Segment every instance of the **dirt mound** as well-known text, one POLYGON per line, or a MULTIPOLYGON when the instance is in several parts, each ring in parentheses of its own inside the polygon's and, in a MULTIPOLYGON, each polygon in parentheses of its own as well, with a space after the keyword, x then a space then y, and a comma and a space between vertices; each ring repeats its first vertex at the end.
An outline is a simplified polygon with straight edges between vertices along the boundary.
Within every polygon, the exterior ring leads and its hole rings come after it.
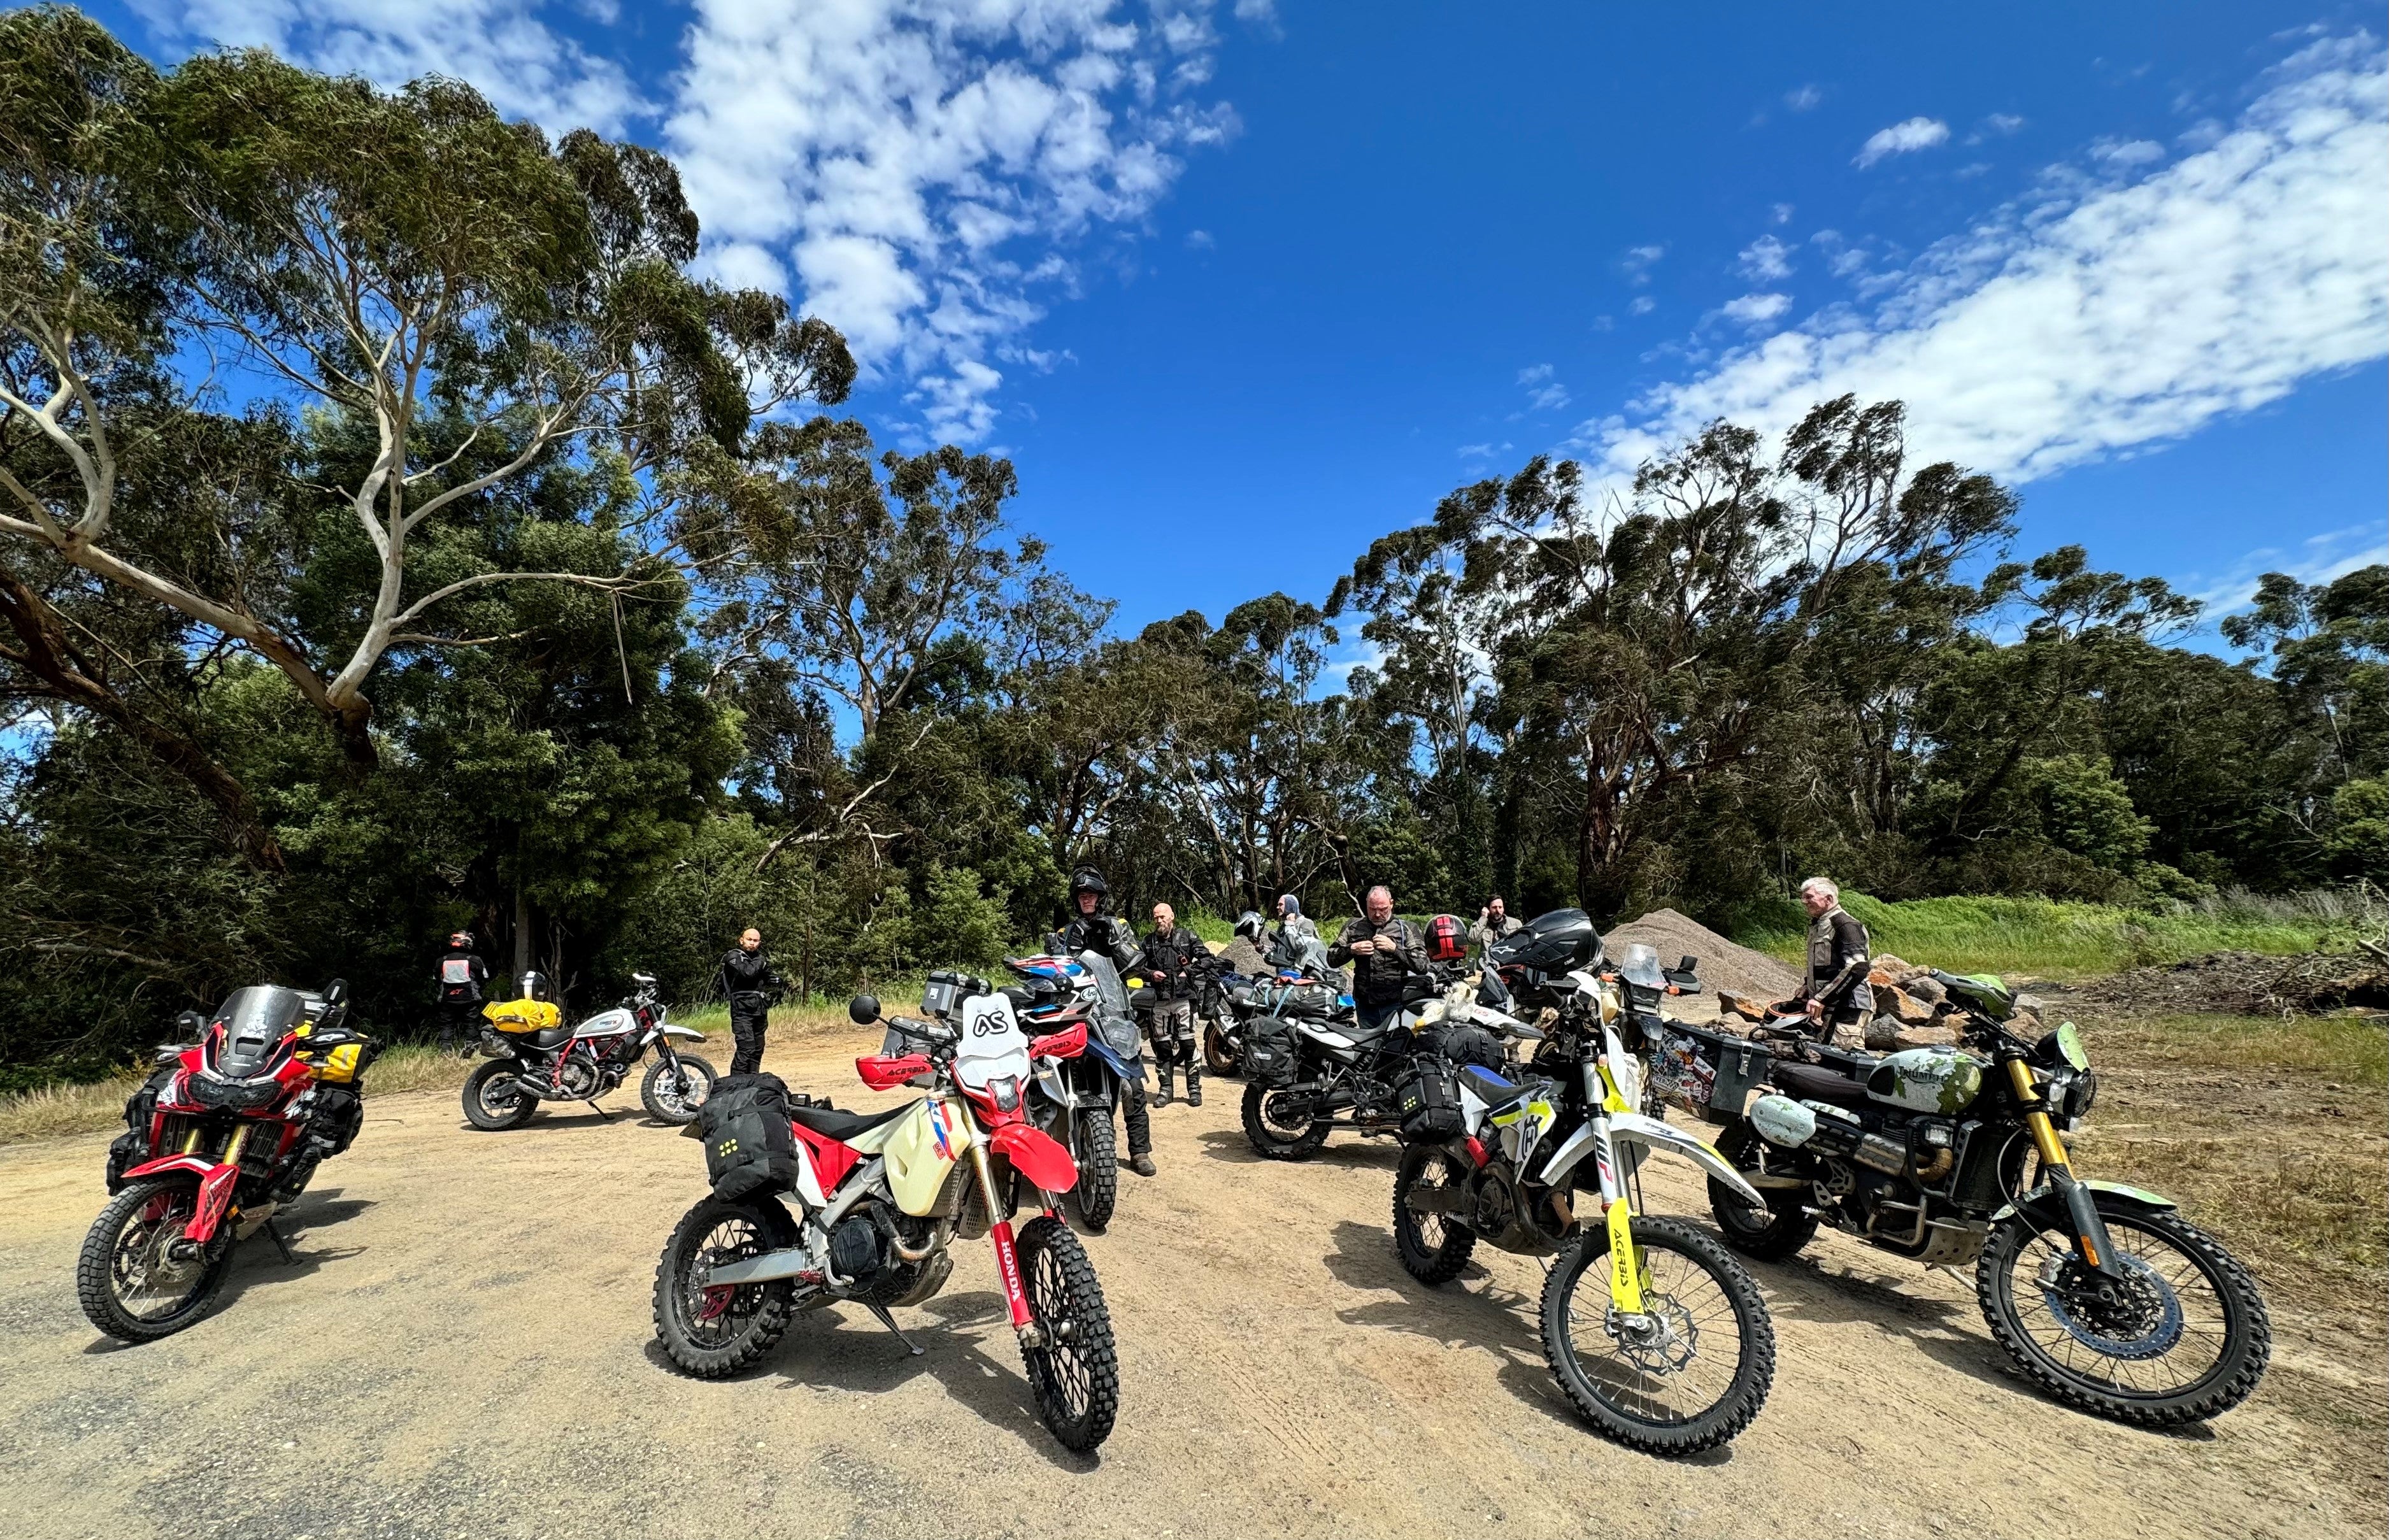
POLYGON ((1248 938, 1239 935, 1232 938, 1226 946, 1216 948, 1216 956, 1232 971, 1249 977, 1266 972, 1262 954, 1248 938))
POLYGON ((2389 1011, 2389 972, 2360 954, 2309 953, 2285 957, 2241 951, 2212 952, 2173 965, 2139 968, 2080 985, 2075 997, 2088 1003, 2123 1012, 2283 1015, 2298 1012, 2315 1013, 2352 1006, 2389 1011))
POLYGON ((1609 956, 1615 958, 1629 944, 1652 945, 1664 966, 1674 967, 1680 956, 1690 954, 1698 959, 1698 976, 1713 996, 1718 990, 1769 1001, 1787 997, 1798 986, 1799 976, 1792 967, 1775 959, 1735 943, 1671 909, 1663 909, 1603 933, 1603 943, 1609 956))

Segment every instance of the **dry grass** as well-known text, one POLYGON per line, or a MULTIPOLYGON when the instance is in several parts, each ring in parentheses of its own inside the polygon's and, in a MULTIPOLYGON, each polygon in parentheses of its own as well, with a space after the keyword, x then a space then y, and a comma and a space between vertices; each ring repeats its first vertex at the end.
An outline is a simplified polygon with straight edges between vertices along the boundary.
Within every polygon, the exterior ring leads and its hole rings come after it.
MULTIPOLYGON (((128 1072, 120 1077, 83 1084, 56 1086, 0 1100, 0 1144, 60 1136, 111 1131, 121 1127, 124 1103, 146 1077, 146 1072, 128 1072)), ((369 1096, 461 1087, 472 1061, 441 1055, 429 1046, 409 1044, 390 1048, 377 1058, 365 1077, 369 1096)))

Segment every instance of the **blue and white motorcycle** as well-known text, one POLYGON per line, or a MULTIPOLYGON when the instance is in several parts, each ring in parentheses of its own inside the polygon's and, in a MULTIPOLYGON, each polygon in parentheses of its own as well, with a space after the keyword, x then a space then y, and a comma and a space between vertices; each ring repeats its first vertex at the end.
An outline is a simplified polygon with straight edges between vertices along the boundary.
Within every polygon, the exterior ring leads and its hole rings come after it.
POLYGON ((1115 1213, 1118 1186, 1118 1138, 1114 1114, 1127 1083, 1145 1080, 1139 1033, 1126 986, 1110 959, 1089 950, 1073 957, 1053 952, 1006 961, 1006 967, 1023 981, 1009 990, 1029 1033, 1047 1036, 1083 1020, 1087 1029, 1086 1051, 1074 1058, 1040 1060, 1028 1097, 1030 1120, 1070 1152, 1080 1172, 1075 1196, 1086 1228, 1100 1233, 1115 1213))

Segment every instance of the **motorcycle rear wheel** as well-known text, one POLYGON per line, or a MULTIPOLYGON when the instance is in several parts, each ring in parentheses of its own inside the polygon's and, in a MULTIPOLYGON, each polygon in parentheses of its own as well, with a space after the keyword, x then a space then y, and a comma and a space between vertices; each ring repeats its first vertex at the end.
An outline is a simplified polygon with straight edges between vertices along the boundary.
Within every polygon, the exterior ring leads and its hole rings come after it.
POLYGON ((2118 1327, 2076 1299, 2085 1279, 2073 1256, 2070 1232, 2038 1229, 2020 1212, 1994 1228, 1977 1266, 1978 1304, 1996 1340, 2033 1381, 2056 1398, 2081 1410, 2142 1427, 2167 1427, 2205 1420, 2237 1406, 2254 1392, 2269 1361, 2270 1322, 2252 1275, 2219 1242, 2172 1213, 2144 1209, 2097 1192, 2095 1200, 2114 1246, 2139 1281, 2137 1318, 2118 1327), (2177 1348, 2187 1349, 2183 1363, 2167 1371, 2177 1348), (2106 1339, 2119 1353, 2101 1350, 2102 1330, 2116 1334, 2106 1339), (2160 1333, 2172 1340, 2164 1347, 2154 1345, 2160 1333))
POLYGON ((78 1300, 85 1315, 99 1330, 121 1342, 135 1343, 159 1340, 194 1324, 212 1306, 228 1275, 232 1236, 224 1229, 196 1257, 179 1263, 165 1254, 197 1211, 198 1177, 181 1171, 130 1182, 105 1206, 88 1232, 79 1255, 76 1274, 78 1300), (151 1273, 159 1273, 164 1291, 151 1296, 148 1287, 151 1273))
POLYGON ((539 1099, 514 1084, 520 1075, 520 1066, 513 1060, 487 1060, 468 1074, 462 1091, 463 1111, 473 1126, 487 1131, 501 1131, 517 1127, 529 1120, 538 1109, 539 1099), (492 1082, 505 1081, 492 1093, 492 1082))
POLYGON ((1283 1105, 1288 1092, 1248 1082, 1242 1101, 1242 1122, 1249 1143, 1256 1153, 1266 1159, 1294 1161, 1307 1159, 1322 1148, 1333 1127, 1332 1119, 1315 1118, 1298 1131, 1290 1131, 1295 1126, 1283 1121, 1284 1114, 1272 1109, 1283 1105))
POLYGON ((1638 1343, 1612 1323, 1608 1279, 1610 1240, 1607 1226, 1588 1220, 1549 1273, 1540 1304, 1541 1334, 1547 1363, 1576 1410, 1607 1436, 1640 1452, 1669 1457, 1694 1454, 1731 1441, 1758 1415, 1771 1384, 1776 1345, 1767 1307, 1754 1281, 1722 1247, 1680 1222, 1635 1215, 1630 1222, 1634 1244, 1645 1254, 1653 1282, 1645 1305, 1667 1328, 1665 1339, 1638 1343), (1598 1353, 1579 1353, 1578 1336, 1604 1346, 1598 1353), (1654 1362, 1667 1364, 1667 1372, 1652 1372, 1654 1362), (1679 1388, 1690 1398, 1678 1406, 1679 1388), (1730 1369, 1719 1360, 1732 1353, 1730 1369))
POLYGON ((1017 1261, 1032 1319, 1044 1330, 1043 1347, 1023 1347, 1024 1363, 1042 1420, 1062 1445, 1078 1453, 1091 1452, 1105 1441, 1116 1422, 1119 1394, 1118 1356, 1107 1308, 1092 1263, 1077 1237, 1056 1219, 1041 1215, 1024 1228, 1017 1242, 1017 1261))
POLYGON ((1103 1234, 1115 1215, 1119 1179, 1116 1132, 1110 1109, 1101 1107, 1085 1109, 1079 1123, 1080 1141, 1079 1181, 1073 1191, 1080 1216, 1089 1232, 1103 1234))
POLYGON ((1819 1216, 1808 1211, 1808 1199, 1812 1195, 1808 1188, 1765 1190, 1765 1208, 1757 1209, 1714 1177, 1706 1183, 1712 1214, 1727 1244, 1739 1254, 1763 1262, 1782 1262, 1799 1253, 1816 1236, 1820 1224, 1819 1216))
POLYGON ((1396 1176, 1393 1201, 1393 1231, 1398 1260, 1412 1277, 1430 1286, 1438 1286, 1459 1276, 1471 1255, 1476 1237, 1447 1213, 1421 1214, 1411 1207, 1412 1195, 1423 1188, 1448 1192, 1459 1187, 1457 1164, 1450 1152, 1438 1144, 1415 1144, 1404 1150, 1396 1176))
POLYGON ((1206 1025, 1203 1046, 1207 1073, 1222 1077, 1239 1075, 1242 1070, 1241 1056, 1228 1041, 1224 1034, 1215 1022, 1206 1025))
POLYGON ((680 1054, 674 1056, 680 1070, 677 1077, 671 1073, 673 1062, 659 1058, 647 1071, 641 1087, 641 1102, 650 1117, 667 1125, 684 1126, 693 1122, 719 1076, 709 1061, 693 1055, 680 1054))
POLYGON ((793 1244, 796 1227, 783 1207, 769 1198, 727 1203, 709 1196, 684 1215, 668 1240, 658 1263, 652 1314, 659 1345, 674 1366, 698 1379, 721 1379, 747 1368, 775 1347, 792 1320, 792 1283, 786 1279, 729 1287, 727 1292, 707 1288, 701 1280, 711 1267, 793 1244))

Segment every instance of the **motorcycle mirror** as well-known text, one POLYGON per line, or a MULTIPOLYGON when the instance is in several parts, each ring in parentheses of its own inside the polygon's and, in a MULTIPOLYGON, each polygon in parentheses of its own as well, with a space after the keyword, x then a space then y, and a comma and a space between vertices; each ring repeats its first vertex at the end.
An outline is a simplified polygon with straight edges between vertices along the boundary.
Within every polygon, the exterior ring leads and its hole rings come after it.
POLYGON ((346 1001, 349 996, 349 987, 344 979, 335 977, 326 986, 323 992, 323 998, 327 1007, 339 1005, 346 1001))
POLYGON ((868 994, 859 994, 850 1000, 849 1013, 851 1020, 858 1025, 874 1025, 879 1020, 881 1008, 877 997, 868 994))
POLYGON ((176 1030, 189 1039, 194 1039, 204 1030, 205 1019, 200 1013, 193 1010, 185 1010, 173 1018, 176 1030))

